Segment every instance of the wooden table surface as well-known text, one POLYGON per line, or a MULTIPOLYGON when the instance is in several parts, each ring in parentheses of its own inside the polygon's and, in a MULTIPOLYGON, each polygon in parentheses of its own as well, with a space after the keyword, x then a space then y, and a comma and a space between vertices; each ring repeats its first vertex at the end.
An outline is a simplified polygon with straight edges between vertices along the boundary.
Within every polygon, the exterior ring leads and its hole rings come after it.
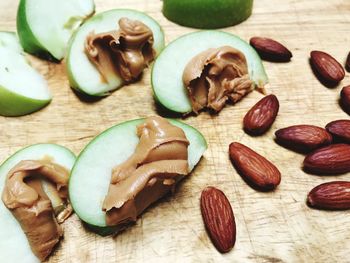
MULTIPOLYGON (((305 203, 307 193, 317 184, 337 179, 350 180, 350 174, 322 177, 305 174, 300 168, 304 156, 280 147, 273 140, 275 130, 289 125, 305 123, 323 126, 332 120, 349 117, 338 106, 339 93, 342 86, 350 83, 349 74, 337 88, 329 89, 321 85, 310 69, 308 58, 311 50, 325 50, 343 63, 350 49, 350 0, 256 0, 252 17, 243 24, 223 30, 236 34, 246 40, 253 36, 264 36, 276 39, 287 45, 295 55, 290 63, 264 63, 271 82, 267 92, 277 94, 281 105, 278 117, 271 130, 263 137, 253 138, 242 132, 242 118, 247 111, 262 95, 256 92, 252 93, 236 105, 227 107, 216 117, 206 113, 184 119, 185 122, 199 129, 208 141, 209 147, 198 167, 177 189, 176 194, 168 197, 151 208, 131 227, 115 237, 102 237, 85 230, 75 214, 64 225, 65 237, 49 261, 56 262, 350 262, 350 211, 340 212, 327 212, 308 209, 305 203), (237 229, 237 243, 230 253, 222 255, 215 250, 204 229, 199 207, 199 199, 202 188, 210 185, 218 187, 226 193, 235 213, 237 229), (232 166, 228 158, 228 144, 233 141, 238 141, 251 147, 275 163, 282 173, 282 183, 273 193, 259 193, 247 186, 232 166)), ((78 154, 92 138, 110 126, 128 120, 157 114, 150 85, 150 70, 146 70, 141 81, 125 87, 98 101, 90 102, 79 99, 70 88, 65 74, 64 63, 54 64, 31 57, 35 67, 45 76, 54 95, 52 103, 44 109, 31 115, 17 118, 0 118, 0 159, 3 160, 18 149, 34 143, 47 142, 62 144, 78 154)), ((196 30, 182 27, 167 21, 161 14, 161 0, 95 0, 98 12, 114 8, 132 8, 146 12, 157 20, 164 29, 167 43, 186 33, 196 30)), ((16 11, 19 0, 0 0, 0 30, 15 30, 16 11)))

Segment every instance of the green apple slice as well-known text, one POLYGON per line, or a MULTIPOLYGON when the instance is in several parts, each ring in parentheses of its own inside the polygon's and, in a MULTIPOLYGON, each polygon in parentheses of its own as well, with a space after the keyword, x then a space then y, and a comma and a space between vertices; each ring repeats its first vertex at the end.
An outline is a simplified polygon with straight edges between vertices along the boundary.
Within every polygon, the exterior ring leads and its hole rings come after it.
POLYGON ((93 14, 95 6, 93 0, 35 0, 21 0, 19 6, 17 16, 17 29, 20 40, 23 47, 26 52, 48 59, 60 60, 64 57, 67 44, 70 38, 73 33, 87 17, 93 14))
POLYGON ((179 38, 168 45, 157 59, 153 66, 151 78, 155 99, 164 107, 169 110, 179 113, 187 113, 192 111, 191 103, 188 97, 187 92, 182 79, 183 72, 186 66, 191 59, 198 54, 210 48, 217 48, 223 46, 231 46, 241 51, 246 56, 250 78, 254 81, 257 87, 263 88, 268 82, 268 78, 261 60, 259 56, 253 48, 246 42, 234 35, 219 31, 202 31, 200 32, 191 33, 179 38))
POLYGON ((163 0, 163 14, 170 20, 181 25, 185 26, 205 29, 209 29, 225 27, 235 25, 247 19, 251 15, 253 6, 253 0, 176 0, 163 0))
POLYGON ((153 47, 158 55, 164 47, 164 34, 159 24, 152 18, 145 14, 134 10, 120 9, 114 9, 98 14, 87 20, 84 24, 76 33, 71 40, 69 49, 68 51, 67 64, 68 75, 71 87, 83 93, 94 96, 103 96, 108 95, 109 92, 123 86, 123 80, 117 76, 113 79, 109 79, 107 84, 102 82, 100 74, 94 65, 90 61, 84 51, 84 45, 87 35, 91 32, 100 33, 118 29, 118 22, 120 18, 125 17, 134 20, 139 20, 149 27, 153 31, 154 41, 153 47))
MULTIPOLYGON (((88 144, 78 157, 77 161, 72 170, 69 185, 69 195, 71 203, 76 214, 94 231, 101 235, 106 235, 111 234, 115 231, 115 227, 106 226, 105 219, 105 212, 102 211, 102 204, 108 190, 111 176, 111 172, 114 167, 123 162, 134 152, 139 140, 136 134, 136 126, 142 123, 144 119, 138 119, 117 125, 105 131, 88 144)), ((199 161, 207 146, 206 141, 199 131, 190 126, 178 121, 170 120, 171 123, 183 129, 190 144, 188 149, 189 153, 189 164, 191 171, 199 161)))
MULTIPOLYGON (((21 226, 12 214, 5 206, 0 199, 0 250, 1 258, 5 260, 5 262, 40 262, 32 252, 25 234, 21 228, 21 226)), ((65 147, 53 144, 36 144, 23 149, 15 153, 0 166, 0 194, 2 194, 7 174, 18 163, 23 160, 37 160, 45 158, 50 158, 54 162, 70 170, 75 162, 75 157, 73 153, 65 147)))
POLYGON ((0 32, 0 111, 0 115, 7 116, 18 116, 28 114, 38 110, 47 105, 51 100, 51 94, 43 77, 29 65, 24 55, 17 37, 15 33, 7 32, 0 32))

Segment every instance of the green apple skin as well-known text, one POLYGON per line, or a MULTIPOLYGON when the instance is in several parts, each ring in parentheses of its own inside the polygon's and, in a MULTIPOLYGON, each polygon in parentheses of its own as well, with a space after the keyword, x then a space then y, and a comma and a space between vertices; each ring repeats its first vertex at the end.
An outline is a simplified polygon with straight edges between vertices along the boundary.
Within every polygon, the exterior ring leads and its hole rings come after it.
POLYGON ((127 17, 131 19, 137 19, 154 29, 152 33, 156 34, 154 46, 157 57, 165 47, 165 42, 163 29, 160 26, 156 21, 145 13, 129 9, 113 9, 97 14, 86 20, 84 24, 75 32, 69 42, 68 46, 66 64, 66 68, 70 86, 75 90, 86 95, 99 97, 108 96, 113 91, 123 86, 124 85, 123 81, 118 76, 114 82, 115 83, 108 83, 100 84, 100 74, 92 63, 88 59, 84 52, 82 47, 78 47, 81 43, 81 38, 85 38, 86 36, 91 30, 96 25, 100 26, 105 23, 109 24, 110 22, 104 20, 110 20, 113 15, 115 20, 112 26, 108 26, 109 30, 114 30, 120 17, 127 17), (93 76, 93 81, 81 80, 83 79, 82 74, 77 74, 75 68, 76 67, 82 68, 86 67, 83 73, 87 76, 93 76), (97 87, 95 88, 88 87, 88 85, 97 87), (99 88, 98 85, 103 85, 103 88, 99 88))
POLYGON ((40 100, 29 98, 13 92, 5 88, 0 86, 0 115, 7 117, 15 117, 29 114, 39 110, 47 105, 51 102, 51 99, 45 100, 40 100))
POLYGON ((163 0, 163 14, 170 20, 184 26, 205 29, 210 29, 221 28, 235 25, 240 23, 247 19, 251 15, 253 6, 253 0, 163 0))
MULTIPOLYGON (((134 152, 139 140, 136 134, 136 127, 144 121, 144 119, 138 119, 119 124, 112 127, 103 132, 92 140, 81 152, 72 170, 69 185, 69 195, 72 206, 75 212, 87 228, 102 236, 113 234, 121 228, 117 226, 106 226, 105 219, 105 212, 102 211, 102 201, 107 193, 110 180, 111 172, 112 168, 124 161, 134 152)), ((207 148, 207 144, 202 134, 194 128, 181 122, 174 120, 168 120, 173 124, 183 129, 190 143, 189 150, 189 166, 191 171, 199 161, 202 155, 207 148)))
POLYGON ((247 42, 232 34, 215 30, 207 30, 187 34, 175 40, 168 45, 157 58, 153 66, 151 76, 151 82, 155 100, 159 104, 166 109, 181 114, 185 114, 192 111, 192 107, 182 80, 183 72, 188 62, 197 54, 210 48, 216 48, 227 45, 240 50, 245 56, 247 61, 250 78, 254 81, 257 87, 264 87, 268 82, 268 78, 261 60, 257 53, 247 42))
MULTIPOLYGON (((5 206, 1 200, 0 203, 0 253, 2 258, 7 260, 4 262, 21 262, 26 263, 41 262, 36 257, 31 250, 27 239, 20 225, 9 210, 5 206)), ((18 163, 23 160, 36 160, 46 158, 48 157, 53 158, 53 161, 65 167, 70 170, 74 164, 76 157, 70 150, 62 146, 54 144, 35 144, 22 149, 18 151, 1 164, 0 169, 0 195, 3 191, 3 189, 8 172, 18 163)))

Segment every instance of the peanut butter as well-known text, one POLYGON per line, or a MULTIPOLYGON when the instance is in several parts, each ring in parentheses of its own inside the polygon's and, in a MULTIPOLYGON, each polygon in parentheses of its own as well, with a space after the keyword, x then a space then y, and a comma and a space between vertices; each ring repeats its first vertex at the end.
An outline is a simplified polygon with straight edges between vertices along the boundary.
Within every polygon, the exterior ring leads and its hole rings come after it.
POLYGON ((103 210, 106 211, 106 221, 107 225, 118 225, 136 221, 137 217, 151 204, 159 199, 167 193, 175 188, 177 182, 189 173, 187 148, 189 143, 182 129, 170 124, 166 119, 159 117, 152 117, 145 120, 145 122, 137 127, 137 134, 140 140, 133 155, 123 163, 114 168, 108 192, 103 204, 103 210))
POLYGON ((224 46, 219 48, 211 48, 195 56, 187 65, 183 73, 183 82, 188 92, 193 111, 198 114, 200 110, 207 108, 216 112, 222 111, 228 98, 233 103, 237 102, 243 97, 254 89, 254 83, 250 78, 248 72, 248 68, 246 59, 243 53, 229 46, 224 46))
POLYGON ((46 160, 26 160, 18 163, 15 167, 11 169, 7 176, 4 189, 2 195, 2 199, 6 207, 10 210, 21 226, 26 235, 33 253, 42 261, 47 258, 63 234, 62 230, 58 223, 63 221, 71 214, 72 210, 70 206, 65 206, 65 209, 56 210, 57 221, 55 216, 55 212, 51 201, 43 188, 43 180, 47 180, 44 185, 49 186, 51 192, 54 185, 56 193, 54 193, 66 203, 68 197, 67 184, 68 186, 69 173, 64 167, 46 160))
POLYGON ((143 71, 155 57, 155 52, 153 48, 153 31, 143 23, 139 21, 126 18, 121 18, 119 21, 119 30, 115 30, 107 32, 96 34, 92 32, 87 36, 85 44, 85 52, 90 60, 96 67, 100 73, 103 82, 108 82, 109 76, 119 76, 126 82, 130 82, 134 81, 140 76, 143 71))

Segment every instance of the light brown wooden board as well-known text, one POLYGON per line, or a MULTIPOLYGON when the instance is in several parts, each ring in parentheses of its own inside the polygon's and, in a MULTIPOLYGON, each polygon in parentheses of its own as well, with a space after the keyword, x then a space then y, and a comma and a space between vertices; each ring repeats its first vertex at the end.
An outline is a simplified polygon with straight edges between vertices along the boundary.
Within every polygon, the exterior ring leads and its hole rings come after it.
MULTIPOLYGON (((174 196, 168 197, 144 213, 134 226, 115 237, 101 237, 85 230, 75 214, 64 225, 65 237, 49 262, 349 262, 350 240, 350 212, 328 212, 312 210, 305 205, 305 199, 309 190, 320 183, 337 179, 350 180, 350 175, 321 177, 304 174, 300 168, 304 156, 287 150, 275 144, 273 140, 275 130, 293 124, 306 123, 323 126, 330 121, 342 118, 350 118, 337 106, 341 86, 350 83, 349 74, 337 89, 328 89, 321 85, 310 69, 308 58, 311 50, 325 50, 343 63, 349 50, 350 34, 350 1, 338 0, 256 0, 253 17, 239 26, 223 29, 247 40, 253 36, 265 36, 275 38, 288 46, 294 55, 291 63, 279 64, 264 62, 270 81, 268 92, 278 95, 281 106, 277 120, 270 131, 262 137, 253 138, 242 132, 242 118, 247 111, 262 95, 256 92, 252 93, 235 106, 227 106, 217 117, 205 113, 183 120, 200 130, 208 141, 209 147, 198 167, 178 188, 174 196), (226 193, 234 209, 237 227, 237 241, 233 250, 225 255, 219 254, 212 245, 204 229, 199 208, 199 198, 202 189, 209 185, 218 187, 226 193), (247 186, 234 169, 228 158, 228 144, 233 141, 239 141, 253 148, 275 163, 282 172, 282 183, 274 193, 259 193, 247 186)), ((141 81, 118 90, 100 101, 89 103, 81 101, 69 88, 63 64, 58 65, 32 58, 34 65, 47 79, 54 96, 52 103, 43 110, 28 116, 17 118, 0 118, 0 160, 4 159, 22 147, 33 143, 46 142, 58 143, 68 147, 78 154, 92 138, 110 126, 128 120, 157 114, 150 86, 150 70, 146 70, 141 81)), ((132 8, 147 12, 161 24, 165 32, 167 43, 186 33, 196 31, 169 22, 161 14, 161 0, 96 0, 97 12, 115 8, 132 8)), ((18 1, 10 0, 0 0, 0 30, 15 30, 15 20, 18 1)))

